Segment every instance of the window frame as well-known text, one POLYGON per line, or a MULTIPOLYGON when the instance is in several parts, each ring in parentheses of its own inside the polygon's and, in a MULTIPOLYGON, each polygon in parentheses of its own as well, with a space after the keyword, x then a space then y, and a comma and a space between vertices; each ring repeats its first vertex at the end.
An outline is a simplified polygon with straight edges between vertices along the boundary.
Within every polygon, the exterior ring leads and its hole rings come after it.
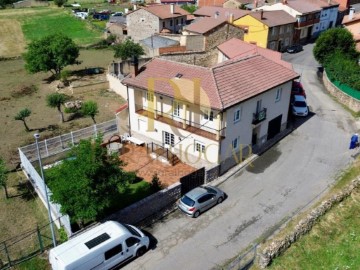
POLYGON ((205 153, 205 144, 199 141, 195 140, 194 143, 194 152, 205 153))
POLYGON ((104 252, 104 256, 105 260, 106 261, 121 253, 122 252, 123 252, 122 244, 119 244, 111 248, 104 252), (120 250, 121 251, 117 250, 120 246, 120 250))
POLYGON ((239 107, 235 109, 234 114, 233 120, 234 124, 239 122, 241 121, 242 109, 243 108, 239 107))
POLYGON ((277 89, 276 92, 275 102, 279 102, 281 100, 282 92, 282 88, 281 87, 277 89))
POLYGON ((180 119, 180 115, 181 103, 175 100, 173 102, 172 115, 175 117, 179 117, 180 119))
POLYGON ((232 141, 232 149, 236 150, 239 149, 239 139, 241 138, 237 137, 233 140, 232 141), (234 143, 236 142, 236 147, 234 147, 234 143))

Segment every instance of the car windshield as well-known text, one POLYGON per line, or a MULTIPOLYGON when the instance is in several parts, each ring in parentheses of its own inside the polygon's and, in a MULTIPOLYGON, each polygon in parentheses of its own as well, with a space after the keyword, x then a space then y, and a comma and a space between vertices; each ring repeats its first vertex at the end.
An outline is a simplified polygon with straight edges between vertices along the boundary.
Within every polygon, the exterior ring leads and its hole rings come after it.
POLYGON ((206 186, 202 188, 206 189, 209 193, 216 194, 217 194, 216 190, 213 189, 213 188, 206 186))
POLYGON ((185 205, 189 206, 193 206, 195 203, 195 201, 191 199, 185 195, 185 196, 182 197, 181 200, 185 205))
POLYGON ((136 236, 141 237, 141 236, 135 229, 130 226, 126 224, 122 224, 130 231, 131 234, 136 236))
POLYGON ((307 107, 306 102, 302 101, 295 101, 294 104, 295 107, 307 107))

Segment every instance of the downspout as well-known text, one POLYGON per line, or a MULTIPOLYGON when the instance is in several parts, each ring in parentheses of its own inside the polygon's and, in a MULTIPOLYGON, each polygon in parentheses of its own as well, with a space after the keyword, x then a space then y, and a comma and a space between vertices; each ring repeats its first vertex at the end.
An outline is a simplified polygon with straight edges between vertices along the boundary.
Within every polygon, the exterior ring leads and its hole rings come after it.
POLYGON ((127 99, 128 105, 129 115, 128 119, 129 131, 129 135, 132 136, 131 132, 131 128, 130 113, 130 109, 129 98, 129 94, 128 85, 126 86, 127 88, 127 99))

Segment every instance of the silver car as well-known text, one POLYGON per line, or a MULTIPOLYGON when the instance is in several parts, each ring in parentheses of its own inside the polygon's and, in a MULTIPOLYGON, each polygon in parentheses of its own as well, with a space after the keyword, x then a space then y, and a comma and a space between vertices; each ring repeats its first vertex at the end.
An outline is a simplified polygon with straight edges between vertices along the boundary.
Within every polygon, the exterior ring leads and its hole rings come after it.
POLYGON ((300 95, 294 95, 292 99, 292 104, 291 102, 292 107, 292 111, 293 115, 298 116, 307 116, 309 112, 307 103, 305 97, 300 95))
POLYGON ((225 193, 219 189, 215 187, 209 186, 202 186, 194 189, 185 194, 179 201, 178 206, 179 209, 186 214, 195 218, 196 218, 203 212, 207 210, 213 206, 222 202, 225 197, 225 193))

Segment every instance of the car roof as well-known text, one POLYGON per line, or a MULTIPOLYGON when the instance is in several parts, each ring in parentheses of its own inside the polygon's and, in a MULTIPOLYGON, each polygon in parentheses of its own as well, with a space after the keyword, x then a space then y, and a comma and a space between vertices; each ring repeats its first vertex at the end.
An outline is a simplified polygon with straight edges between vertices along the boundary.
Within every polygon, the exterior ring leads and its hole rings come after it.
POLYGON ((297 101, 305 101, 306 103, 306 100, 304 96, 300 95, 294 95, 294 100, 297 101))
POLYGON ((202 195, 208 193, 208 191, 202 187, 197 187, 193 189, 187 193, 185 195, 191 199, 195 200, 196 199, 202 195))

